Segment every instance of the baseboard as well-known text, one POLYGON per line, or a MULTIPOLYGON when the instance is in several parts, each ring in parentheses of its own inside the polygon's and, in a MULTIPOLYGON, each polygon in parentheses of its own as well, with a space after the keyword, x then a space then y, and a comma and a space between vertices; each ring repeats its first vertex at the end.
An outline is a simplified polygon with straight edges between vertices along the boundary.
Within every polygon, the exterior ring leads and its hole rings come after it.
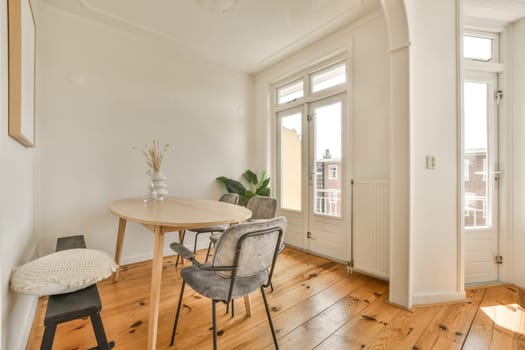
POLYGON ((378 271, 370 270, 372 269, 361 268, 357 266, 356 265, 353 269, 354 271, 367 275, 371 276, 375 278, 387 281, 389 281, 389 275, 378 271))
POLYGON ((506 285, 506 283, 501 281, 490 281, 488 282, 475 282, 465 283, 465 288, 484 288, 498 286, 506 285))
POLYGON ((34 322, 36 316, 36 312, 38 307, 39 298, 35 296, 34 296, 32 301, 31 304, 31 310, 26 321, 26 325, 24 329, 23 337, 23 341, 22 341, 20 350, 28 350, 27 346, 28 344, 29 338, 33 330, 34 322))
POLYGON ((439 304, 453 302, 459 302, 466 301, 466 295, 465 291, 459 291, 455 292, 447 292, 425 293, 413 294, 413 306, 417 306, 433 304, 439 304))
POLYGON ((327 259, 334 262, 343 264, 347 264, 347 261, 344 260, 339 258, 330 256, 320 253, 311 251, 303 248, 292 243, 285 242, 285 245, 297 250, 298 250, 311 255, 316 256, 327 259))
MULTIPOLYGON (((30 306, 30 310, 27 316, 25 323, 25 327, 22 334, 22 340, 20 344, 20 349, 18 350, 23 350, 27 349, 29 338, 33 330, 34 321, 36 316, 37 309, 38 307, 39 297, 35 296, 31 296, 32 300, 30 301, 31 305, 30 306)), ((38 246, 35 242, 30 250, 29 257, 28 261, 36 259, 38 256, 38 246)))

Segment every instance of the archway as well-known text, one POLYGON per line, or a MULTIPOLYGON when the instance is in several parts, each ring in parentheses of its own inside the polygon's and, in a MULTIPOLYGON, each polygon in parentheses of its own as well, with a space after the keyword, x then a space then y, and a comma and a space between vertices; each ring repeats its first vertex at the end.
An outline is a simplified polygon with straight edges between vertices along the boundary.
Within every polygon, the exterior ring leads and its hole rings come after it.
POLYGON ((409 88, 409 39, 408 24, 404 0, 380 0, 387 26, 389 42, 390 68, 390 99, 389 103, 390 137, 390 288, 389 301, 404 307, 411 307, 410 273, 410 166, 409 103, 410 99, 409 88))

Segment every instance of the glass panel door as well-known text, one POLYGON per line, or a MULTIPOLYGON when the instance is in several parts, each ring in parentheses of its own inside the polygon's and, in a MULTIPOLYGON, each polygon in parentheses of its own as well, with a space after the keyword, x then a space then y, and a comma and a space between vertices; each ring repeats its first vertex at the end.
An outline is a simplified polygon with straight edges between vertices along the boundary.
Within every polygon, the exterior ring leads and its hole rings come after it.
POLYGON ((314 177, 313 184, 313 191, 314 197, 313 210, 314 214, 336 217, 341 217, 341 199, 342 159, 342 121, 341 117, 342 109, 342 101, 333 101, 333 103, 322 105, 314 105, 313 111, 314 135, 313 170, 314 177))
POLYGON ((499 221, 498 174, 498 141, 497 106, 495 102, 495 93, 497 81, 497 74, 483 73, 467 73, 464 85, 464 215, 465 241, 465 282, 474 283, 496 281, 499 277, 496 259, 498 252, 499 231, 498 226, 499 221))
POLYGON ((294 110, 281 112, 278 116, 279 128, 279 137, 280 155, 279 159, 280 163, 280 189, 279 193, 280 197, 280 205, 281 209, 301 211, 302 209, 302 112, 296 109, 294 110))
POLYGON ((310 104, 308 110, 309 143, 308 147, 309 187, 308 248, 312 251, 339 259, 346 259, 348 242, 347 227, 347 215, 345 215, 345 195, 347 186, 345 184, 345 159, 343 139, 344 121, 344 94, 342 94, 319 100, 310 104))
POLYGON ((464 224, 466 229, 485 228, 489 227, 492 219, 489 203, 490 199, 489 184, 487 173, 488 157, 488 91, 489 87, 487 83, 466 81, 464 85, 465 110, 464 113, 464 126, 465 130, 464 137, 465 201, 465 217, 464 224))

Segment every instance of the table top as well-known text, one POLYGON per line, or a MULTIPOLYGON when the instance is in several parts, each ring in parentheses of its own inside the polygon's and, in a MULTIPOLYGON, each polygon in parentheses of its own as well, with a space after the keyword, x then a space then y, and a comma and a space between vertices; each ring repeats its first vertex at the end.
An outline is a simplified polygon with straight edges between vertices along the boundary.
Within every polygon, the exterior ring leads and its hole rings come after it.
POLYGON ((122 218, 144 224, 177 227, 187 229, 225 224, 244 221, 251 217, 251 211, 243 207, 214 200, 201 200, 177 197, 170 197, 163 200, 158 200, 145 202, 142 198, 133 198, 117 200, 110 203, 109 210, 116 215, 122 218))

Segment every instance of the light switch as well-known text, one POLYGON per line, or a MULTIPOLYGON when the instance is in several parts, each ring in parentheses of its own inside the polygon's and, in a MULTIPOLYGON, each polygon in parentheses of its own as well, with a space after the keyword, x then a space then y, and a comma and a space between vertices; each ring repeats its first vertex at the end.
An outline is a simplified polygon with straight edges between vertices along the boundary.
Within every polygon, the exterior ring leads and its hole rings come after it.
POLYGON ((429 169, 435 169, 436 167, 436 160, 434 156, 426 156, 426 168, 429 169))

